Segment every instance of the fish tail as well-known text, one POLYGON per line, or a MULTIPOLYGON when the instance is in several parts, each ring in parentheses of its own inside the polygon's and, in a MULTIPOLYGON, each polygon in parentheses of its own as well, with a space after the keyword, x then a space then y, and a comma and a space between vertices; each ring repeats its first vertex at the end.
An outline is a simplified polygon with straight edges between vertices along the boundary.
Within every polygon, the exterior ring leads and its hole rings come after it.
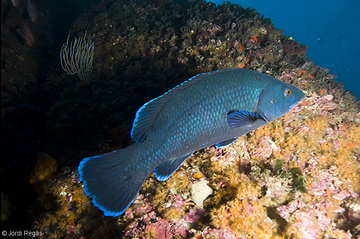
POLYGON ((85 158, 79 164, 78 169, 80 177, 80 181, 84 181, 84 191, 92 200, 95 206, 102 210, 106 216, 119 216, 126 210, 135 198, 148 174, 145 169, 143 173, 140 168, 136 167, 135 163, 140 162, 136 160, 136 154, 134 152, 135 144, 124 149, 115 151, 102 155, 85 158))

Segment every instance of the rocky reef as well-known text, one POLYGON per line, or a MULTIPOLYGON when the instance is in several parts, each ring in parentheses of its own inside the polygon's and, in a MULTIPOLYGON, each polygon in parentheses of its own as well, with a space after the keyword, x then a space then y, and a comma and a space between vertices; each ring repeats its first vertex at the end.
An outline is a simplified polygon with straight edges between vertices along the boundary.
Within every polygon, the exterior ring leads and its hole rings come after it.
POLYGON ((81 80, 58 70, 50 72, 41 84, 41 91, 49 100, 44 114, 47 122, 45 129, 49 140, 43 148, 48 154, 39 153, 30 180, 36 194, 32 230, 41 231, 44 238, 281 238, 355 238, 360 235, 360 107, 354 96, 343 88, 328 71, 313 64, 306 54, 307 47, 286 36, 272 25, 271 20, 264 18, 256 11, 228 3, 219 6, 202 1, 139 0, 103 1, 78 18, 69 32, 71 36, 81 36, 86 32, 94 42, 94 67, 92 80, 81 80), (308 97, 290 113, 242 137, 225 149, 206 148, 195 153, 165 182, 158 182, 151 173, 133 203, 122 216, 115 218, 104 216, 84 194, 82 184, 78 179, 77 164, 84 157, 107 152, 128 146, 131 142, 129 135, 133 118, 137 109, 146 102, 196 74, 226 68, 246 68, 265 73, 303 89, 308 97))

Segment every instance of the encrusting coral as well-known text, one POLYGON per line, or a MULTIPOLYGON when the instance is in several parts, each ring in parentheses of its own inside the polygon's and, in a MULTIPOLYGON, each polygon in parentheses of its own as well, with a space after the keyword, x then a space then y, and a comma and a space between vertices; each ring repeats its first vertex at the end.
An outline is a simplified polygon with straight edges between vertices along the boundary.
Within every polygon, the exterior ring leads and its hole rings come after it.
MULTIPOLYGON (((116 238, 354 238, 360 234, 360 158, 360 109, 353 96, 334 81, 334 76, 327 74, 327 70, 315 66, 306 56, 306 47, 284 36, 280 30, 275 29, 268 19, 264 19, 253 10, 245 10, 236 5, 226 4, 218 6, 200 1, 156 1, 152 3, 145 1, 105 1, 81 17, 74 25, 74 32, 88 31, 95 43, 94 68, 94 79, 67 91, 85 92, 86 87, 101 86, 94 94, 102 94, 102 84, 106 84, 112 92, 122 92, 129 89, 128 95, 143 89, 145 94, 135 99, 130 95, 128 101, 114 100, 109 92, 103 98, 104 102, 89 110, 109 114, 116 111, 133 112, 143 103, 184 80, 194 74, 224 68, 243 67, 263 72, 299 87, 307 93, 307 98, 288 114, 240 138, 234 143, 222 149, 211 147, 196 152, 165 182, 158 182, 151 173, 133 203, 122 216, 116 218, 104 217, 84 194, 75 168, 61 169, 47 178, 38 194, 44 210, 33 227, 44 232, 44 238, 97 238, 106 236, 116 238), (136 103, 132 107, 126 104, 132 100, 136 103)), ((129 128, 117 128, 112 124, 100 133, 94 128, 103 141, 97 153, 118 149, 104 138, 120 132, 125 135, 129 128)), ((54 105, 52 111, 61 111, 71 106, 71 99, 54 105)), ((116 117, 110 118, 115 122, 126 121, 125 114, 116 113, 116 117)), ((58 130, 66 127, 55 120, 58 130)), ((76 100, 85 101, 80 95, 76 100)))

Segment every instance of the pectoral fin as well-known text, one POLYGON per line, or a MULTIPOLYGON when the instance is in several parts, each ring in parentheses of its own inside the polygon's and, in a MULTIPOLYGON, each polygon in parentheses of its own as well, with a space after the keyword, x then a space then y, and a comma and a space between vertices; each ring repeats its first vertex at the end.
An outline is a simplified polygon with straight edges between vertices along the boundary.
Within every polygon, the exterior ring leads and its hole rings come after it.
POLYGON ((261 119, 265 121, 267 121, 265 117, 262 115, 258 113, 256 113, 245 111, 234 111, 227 114, 227 119, 230 126, 235 128, 238 127, 248 126, 253 124, 256 120, 261 119))

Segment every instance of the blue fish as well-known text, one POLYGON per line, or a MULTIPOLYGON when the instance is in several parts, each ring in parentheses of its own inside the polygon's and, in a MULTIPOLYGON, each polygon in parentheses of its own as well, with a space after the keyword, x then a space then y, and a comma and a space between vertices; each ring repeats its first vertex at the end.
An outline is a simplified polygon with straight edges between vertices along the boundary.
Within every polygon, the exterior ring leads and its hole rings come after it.
POLYGON ((282 82, 268 75, 245 69, 227 69, 218 71, 200 74, 175 87, 164 94, 146 103, 137 111, 131 132, 131 137, 135 143, 126 148, 101 155, 82 159, 78 168, 80 180, 84 182, 84 190, 96 206, 103 211, 105 216, 119 216, 126 210, 133 201, 150 172, 154 171, 156 178, 160 181, 166 181, 191 154, 200 149, 214 145, 218 147, 223 147, 234 142, 237 138, 262 126, 284 115, 305 98, 305 94, 297 87, 282 82))

